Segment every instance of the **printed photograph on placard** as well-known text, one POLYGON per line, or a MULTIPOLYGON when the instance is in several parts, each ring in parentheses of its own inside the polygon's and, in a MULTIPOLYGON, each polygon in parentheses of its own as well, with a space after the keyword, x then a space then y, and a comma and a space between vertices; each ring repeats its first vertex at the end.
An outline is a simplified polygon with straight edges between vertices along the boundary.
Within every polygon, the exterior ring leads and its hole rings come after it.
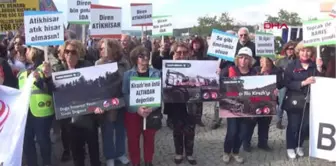
POLYGON ((96 107, 99 107, 106 111, 123 107, 125 103, 122 97, 122 92, 120 87, 122 86, 122 78, 118 72, 116 72, 118 68, 116 63, 110 63, 112 64, 107 64, 83 68, 52 73, 53 82, 56 89, 53 94, 55 109, 56 119, 62 119, 75 116, 89 114, 93 112, 96 107))
POLYGON ((184 60, 174 61, 172 60, 163 60, 162 78, 163 96, 163 101, 167 103, 177 103, 194 102, 213 101, 217 101, 219 89, 219 77, 216 73, 216 67, 219 63, 216 61, 184 60))
POLYGON ((221 79, 220 84, 220 93, 219 102, 220 106, 219 115, 221 118, 240 117, 253 117, 272 116, 276 114, 276 97, 275 93, 276 89, 276 75, 270 75, 268 76, 246 76, 231 78, 225 77, 221 79))

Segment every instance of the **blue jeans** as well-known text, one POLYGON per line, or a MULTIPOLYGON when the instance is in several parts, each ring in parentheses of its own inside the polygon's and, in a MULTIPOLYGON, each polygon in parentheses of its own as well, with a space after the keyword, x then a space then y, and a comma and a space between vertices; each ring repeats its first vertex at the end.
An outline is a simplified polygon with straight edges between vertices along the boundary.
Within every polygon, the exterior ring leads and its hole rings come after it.
POLYGON ((304 140, 309 134, 309 106, 307 106, 306 110, 304 113, 304 115, 302 111, 295 111, 297 112, 291 111, 287 111, 288 120, 288 124, 286 132, 286 139, 287 149, 294 149, 298 147, 302 147, 304 140), (302 122, 302 126, 301 131, 300 133, 300 128, 302 122))
POLYGON ((124 125, 124 117, 125 111, 121 111, 117 113, 117 120, 113 122, 105 118, 101 128, 102 129, 103 149, 104 155, 106 159, 107 160, 111 159, 115 159, 121 156, 126 154, 126 133, 124 125))
POLYGON ((255 118, 246 118, 243 123, 244 123, 243 130, 243 145, 244 147, 248 147, 251 146, 251 141, 253 134, 255 126, 258 124, 258 147, 263 147, 268 146, 268 139, 269 129, 272 118, 273 117, 259 117, 255 118))
POLYGON ((43 165, 51 165, 51 147, 50 132, 53 119, 54 116, 42 117, 34 117, 30 111, 29 109, 27 117, 27 121, 25 129, 24 144, 24 154, 26 155, 27 163, 28 166, 38 166, 37 155, 35 143, 35 137, 38 144, 39 144, 43 165))
POLYGON ((228 153, 228 154, 232 153, 234 154, 238 154, 242 143, 242 132, 243 122, 244 118, 227 118, 227 131, 224 142, 224 153, 228 153))
POLYGON ((278 101, 279 104, 277 108, 277 118, 278 122, 281 122, 283 117, 283 109, 281 108, 283 103, 283 99, 284 100, 287 89, 285 86, 284 88, 283 88, 279 90, 278 101))

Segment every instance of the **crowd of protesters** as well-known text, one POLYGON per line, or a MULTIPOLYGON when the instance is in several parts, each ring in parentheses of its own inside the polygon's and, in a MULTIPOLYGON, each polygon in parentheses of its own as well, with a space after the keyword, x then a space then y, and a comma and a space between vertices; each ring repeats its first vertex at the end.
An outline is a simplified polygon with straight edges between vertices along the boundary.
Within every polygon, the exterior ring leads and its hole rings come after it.
MULTIPOLYGON (((161 113, 167 114, 167 126, 173 130, 173 139, 175 147, 174 163, 179 164, 185 159, 192 165, 197 164, 193 151, 196 125, 205 126, 202 120, 203 103, 163 103, 162 108, 136 107, 126 107, 116 110, 105 111, 101 108, 96 108, 93 114, 56 121, 51 107, 44 107, 44 110, 38 110, 34 107, 30 106, 28 115, 24 141, 24 156, 27 166, 38 166, 37 153, 35 142, 39 144, 43 166, 51 166, 51 143, 50 132, 53 127, 54 133, 59 125, 63 149, 61 161, 66 162, 72 160, 75 166, 84 166, 85 156, 89 157, 91 166, 100 166, 99 128, 101 129, 103 153, 107 166, 114 166, 117 160, 124 164, 139 166, 141 162, 140 136, 143 136, 143 146, 145 166, 153 166, 153 158, 155 146, 155 134, 161 127, 161 113), (142 130, 143 117, 146 117, 148 125, 146 130, 142 130)), ((129 85, 132 76, 146 77, 161 77, 162 60, 217 60, 217 59, 206 54, 208 46, 209 36, 204 38, 198 36, 194 36, 182 41, 176 41, 174 37, 165 37, 161 39, 152 39, 148 36, 144 36, 140 39, 123 34, 119 40, 109 39, 90 39, 84 43, 76 39, 77 35, 68 30, 65 34, 65 44, 61 46, 49 46, 48 53, 52 60, 46 61, 43 48, 36 46, 26 46, 24 35, 8 32, 0 45, 0 83, 14 88, 21 88, 26 77, 32 72, 36 80, 33 87, 37 90, 42 90, 44 95, 51 97, 54 89, 51 77, 52 72, 62 71, 109 63, 117 63, 122 82, 120 87, 127 103, 129 99, 130 92, 129 85)), ((326 63, 321 59, 316 57, 318 51, 329 55, 328 48, 317 50, 313 47, 306 47, 300 42, 290 41, 282 47, 283 58, 277 59, 255 56, 255 43, 249 38, 249 29, 242 27, 238 32, 226 31, 239 37, 234 62, 218 60, 217 72, 222 77, 252 76, 261 75, 277 75, 277 88, 275 92, 278 96, 277 117, 277 128, 281 129, 285 127, 282 122, 284 110, 286 111, 288 122, 286 133, 287 154, 290 159, 304 156, 302 145, 303 141, 308 137, 309 125, 309 103, 305 103, 303 109, 293 108, 284 100, 285 96, 289 97, 309 95, 309 85, 315 82, 314 76, 325 76, 335 78, 335 58, 330 58, 326 63)), ((241 147, 247 152, 251 152, 251 140, 255 126, 258 125, 258 148, 267 151, 273 150, 268 145, 268 134, 272 117, 259 117, 257 118, 227 118, 227 130, 224 141, 223 162, 228 163, 232 159, 239 163, 244 163, 244 158, 238 154, 241 147)), ((214 117, 211 129, 219 128, 221 121, 218 114, 218 103, 214 108, 214 117)))

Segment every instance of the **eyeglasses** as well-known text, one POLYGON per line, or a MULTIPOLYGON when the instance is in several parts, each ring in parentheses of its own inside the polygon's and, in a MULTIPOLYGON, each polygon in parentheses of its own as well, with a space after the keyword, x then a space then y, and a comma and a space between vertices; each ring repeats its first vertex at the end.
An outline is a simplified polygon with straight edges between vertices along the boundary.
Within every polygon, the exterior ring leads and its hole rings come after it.
POLYGON ((240 37, 244 37, 242 36, 246 37, 249 35, 246 34, 240 34, 240 37))
POLYGON ((188 51, 176 51, 175 53, 179 55, 183 55, 181 54, 185 55, 188 54, 188 51))
POLYGON ((294 50, 294 48, 287 48, 287 50, 294 50))
POLYGON ((144 54, 140 54, 139 53, 138 58, 143 59, 149 59, 149 57, 144 54))
POLYGON ((76 55, 77 53, 77 51, 75 50, 71 50, 65 49, 64 52, 66 54, 70 54, 71 52, 72 55, 76 55))

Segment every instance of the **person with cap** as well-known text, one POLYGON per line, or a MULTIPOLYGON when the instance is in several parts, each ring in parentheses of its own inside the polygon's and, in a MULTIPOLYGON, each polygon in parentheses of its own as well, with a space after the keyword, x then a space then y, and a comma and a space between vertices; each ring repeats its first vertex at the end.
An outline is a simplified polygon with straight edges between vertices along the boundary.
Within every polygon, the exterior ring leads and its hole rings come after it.
MULTIPOLYGON (((244 159, 239 155, 239 151, 242 143, 243 127, 245 118, 227 118, 227 133, 225 137, 224 144, 224 153, 223 158, 222 158, 225 163, 229 163, 232 157, 235 161, 239 163, 243 163, 244 159)), ((228 70, 223 70, 221 74, 221 77, 231 77, 248 76, 252 76, 257 74, 253 67, 255 60, 252 56, 253 54, 251 49, 247 47, 243 47, 238 51, 238 55, 236 56, 234 61, 235 65, 228 68, 226 69, 228 70)))
MULTIPOLYGON (((259 148, 266 151, 270 151, 271 149, 268 145, 268 139, 269 129, 272 118, 273 117, 257 117, 255 118, 248 118, 244 121, 243 142, 243 149, 248 152, 251 152, 252 148, 251 147, 251 141, 253 134, 255 126, 258 124, 258 148, 259 148)), ((257 70, 257 75, 276 75, 276 88, 274 92, 274 95, 278 95, 278 91, 283 87, 283 81, 282 77, 283 73, 281 69, 276 67, 273 62, 272 58, 266 57, 261 57, 260 60, 260 67, 255 67, 256 72, 257 70)))
POLYGON ((44 62, 44 54, 43 47, 35 46, 28 46, 26 54, 28 62, 32 64, 32 66, 26 70, 19 73, 18 78, 19 88, 22 89, 28 76, 32 73, 35 79, 30 99, 30 104, 25 128, 24 143, 23 151, 26 156, 27 164, 29 166, 38 166, 38 160, 36 148, 35 143, 35 137, 40 148, 40 152, 42 159, 43 166, 51 166, 51 144, 50 133, 52 122, 54 117, 54 113, 52 96, 53 82, 52 84, 51 72, 52 72, 50 64, 48 62, 44 62))

